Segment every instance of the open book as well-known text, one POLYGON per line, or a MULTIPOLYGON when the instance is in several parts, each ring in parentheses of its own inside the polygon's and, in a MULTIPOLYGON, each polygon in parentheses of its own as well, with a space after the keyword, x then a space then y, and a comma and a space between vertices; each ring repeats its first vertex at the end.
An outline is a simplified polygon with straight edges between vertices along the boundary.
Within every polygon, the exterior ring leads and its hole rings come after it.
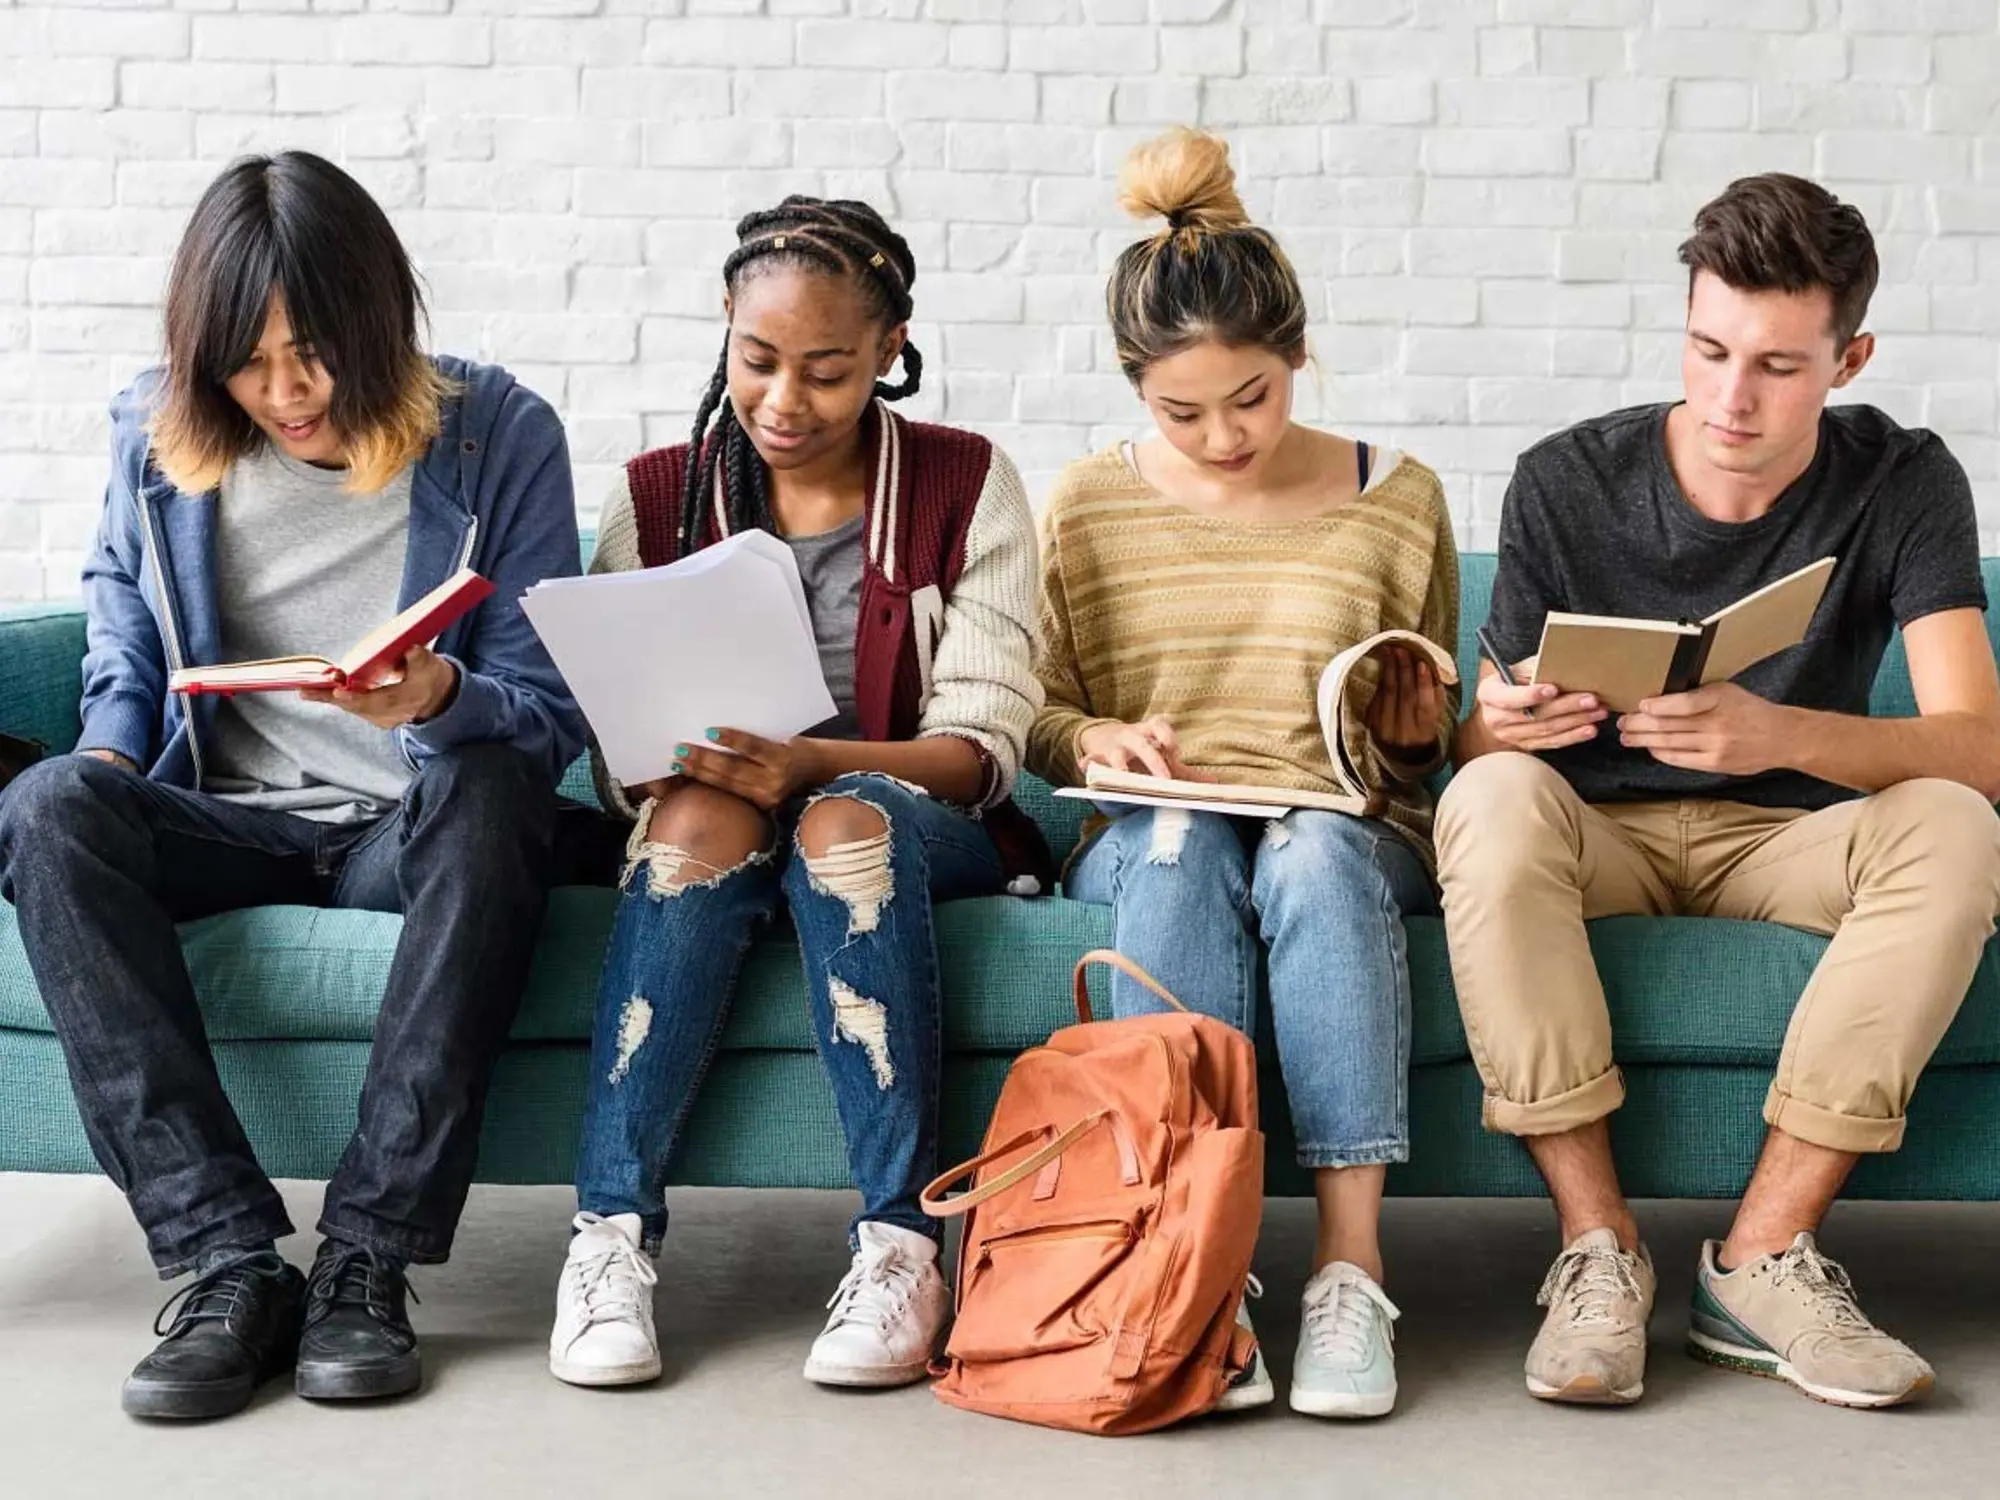
POLYGON ((1348 732, 1355 715, 1347 696, 1351 675, 1364 659, 1385 645, 1400 644, 1426 658, 1446 686, 1459 681, 1456 663, 1448 652, 1427 638, 1407 630, 1390 630, 1373 635, 1337 655, 1321 674, 1317 692, 1317 711, 1339 793, 1260 785, 1227 784, 1171 779, 1095 765, 1087 767, 1085 787, 1057 789, 1055 796, 1100 802, 1179 808, 1269 819, 1300 808, 1367 816, 1379 815, 1384 798, 1369 790, 1367 774, 1358 760, 1356 747, 1366 737, 1348 732))
POLYGON ((1765 658, 1803 641, 1837 561, 1826 557, 1748 595, 1697 623, 1551 612, 1546 616, 1533 681, 1557 685, 1565 693, 1590 692, 1615 712, 1634 712, 1642 700, 1727 680, 1765 658))
POLYGON ((171 674, 169 690, 179 693, 212 693, 229 696, 241 693, 374 686, 397 669, 412 647, 429 642, 495 592, 492 582, 468 568, 462 570, 398 615, 370 632, 337 662, 318 656, 300 656, 187 668, 171 674))

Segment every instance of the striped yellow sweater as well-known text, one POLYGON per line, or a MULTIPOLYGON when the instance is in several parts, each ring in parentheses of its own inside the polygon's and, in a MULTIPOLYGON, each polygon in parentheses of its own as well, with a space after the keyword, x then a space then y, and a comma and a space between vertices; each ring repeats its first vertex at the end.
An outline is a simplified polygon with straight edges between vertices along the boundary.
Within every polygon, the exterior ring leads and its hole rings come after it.
MULTIPOLYGON (((1079 784, 1076 739, 1095 723, 1163 716, 1175 725, 1186 763, 1226 781, 1338 792, 1315 707, 1318 676, 1335 654, 1384 628, 1412 629, 1455 651, 1458 601, 1457 556, 1442 487, 1431 470, 1407 456, 1356 499, 1306 520, 1265 524, 1200 514, 1175 505, 1143 481, 1117 446, 1069 465, 1051 495, 1043 520, 1043 647, 1037 664, 1047 701, 1030 734, 1027 764, 1057 786, 1079 784)), ((1377 668, 1362 662, 1351 681, 1344 730, 1348 746, 1389 800, 1385 816, 1428 855, 1432 806, 1420 778, 1442 763, 1459 698, 1439 728, 1437 755, 1425 766, 1397 766, 1373 747, 1357 716, 1375 689, 1377 668)))

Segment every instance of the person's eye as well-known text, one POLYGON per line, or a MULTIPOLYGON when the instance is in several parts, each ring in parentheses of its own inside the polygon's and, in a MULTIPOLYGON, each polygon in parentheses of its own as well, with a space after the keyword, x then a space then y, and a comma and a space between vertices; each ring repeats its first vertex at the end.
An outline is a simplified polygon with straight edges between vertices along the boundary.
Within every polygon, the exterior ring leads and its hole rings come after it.
POLYGON ((744 368, 750 372, 760 375, 769 375, 775 373, 775 365, 744 360, 744 368))
POLYGON ((1725 352, 1703 349, 1699 352, 1703 358, 1712 363, 1722 363, 1728 358, 1725 352))
POLYGON ((1791 376, 1797 373, 1797 367, 1766 365, 1766 373, 1772 376, 1782 378, 1791 376))
POLYGON ((850 377, 848 372, 836 375, 815 374, 808 377, 810 383, 820 388, 835 388, 845 384, 850 377))
POLYGON ((1195 415, 1169 412, 1167 416, 1169 421, 1177 425, 1186 425, 1196 420, 1195 415))
POLYGON ((1237 404, 1240 410, 1250 410, 1262 405, 1269 391, 1259 391, 1254 397, 1237 404))

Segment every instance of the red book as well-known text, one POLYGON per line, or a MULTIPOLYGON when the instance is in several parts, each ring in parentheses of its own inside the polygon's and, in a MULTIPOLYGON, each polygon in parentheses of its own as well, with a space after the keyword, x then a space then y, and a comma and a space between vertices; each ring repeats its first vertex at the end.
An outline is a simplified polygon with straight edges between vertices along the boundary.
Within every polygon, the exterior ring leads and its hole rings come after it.
POLYGON ((393 675, 413 646, 431 641, 495 592, 492 582, 468 568, 460 571, 409 608, 371 632, 337 662, 313 655, 185 668, 172 674, 168 688, 177 693, 215 693, 227 696, 239 693, 376 686, 393 675))

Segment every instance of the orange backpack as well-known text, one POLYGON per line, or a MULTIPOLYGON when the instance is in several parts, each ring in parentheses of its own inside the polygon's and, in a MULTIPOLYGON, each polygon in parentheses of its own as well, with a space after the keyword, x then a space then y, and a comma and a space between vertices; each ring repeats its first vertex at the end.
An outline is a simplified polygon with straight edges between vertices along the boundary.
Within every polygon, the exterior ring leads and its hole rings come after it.
POLYGON ((958 1262, 956 1319, 932 1389, 949 1404, 1023 1421, 1101 1434, 1141 1433, 1211 1410, 1251 1356, 1253 1341, 1235 1322, 1263 1209, 1263 1137, 1258 1124, 1254 1046, 1227 1023, 1187 1012, 1164 988, 1123 956, 1100 949, 1080 959, 1073 978, 1079 1023, 1017 1058, 1004 1083, 980 1156, 941 1176, 923 1193, 924 1210, 936 1216, 966 1215, 958 1262), (1095 962, 1118 967, 1175 1007, 1171 1013, 1092 1022, 1084 972, 1095 962), (944 1202, 944 1190, 973 1172, 980 1175, 970 1192, 944 1202))

